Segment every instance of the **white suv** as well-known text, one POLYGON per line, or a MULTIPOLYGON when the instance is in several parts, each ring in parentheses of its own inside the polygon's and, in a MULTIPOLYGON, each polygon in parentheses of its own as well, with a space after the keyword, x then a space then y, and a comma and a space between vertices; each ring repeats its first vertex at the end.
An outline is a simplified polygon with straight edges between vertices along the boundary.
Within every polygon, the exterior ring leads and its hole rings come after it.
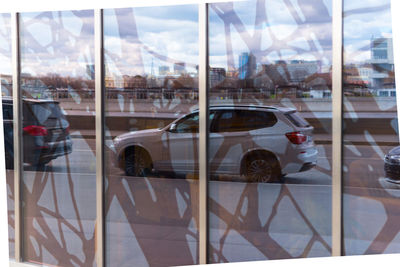
MULTIPOLYGON (((210 175, 224 174, 231 175, 242 175, 248 182, 268 182, 279 181, 285 174, 305 171, 310 169, 316 165, 317 157, 317 150, 312 139, 313 127, 300 117, 295 109, 265 106, 210 106, 210 126, 209 145, 210 175)), ((131 132, 117 136, 114 140, 114 146, 116 150, 116 163, 129 176, 144 176, 153 171, 162 172, 172 172, 178 174, 196 173, 198 169, 198 142, 199 112, 195 110, 163 128, 131 132)))

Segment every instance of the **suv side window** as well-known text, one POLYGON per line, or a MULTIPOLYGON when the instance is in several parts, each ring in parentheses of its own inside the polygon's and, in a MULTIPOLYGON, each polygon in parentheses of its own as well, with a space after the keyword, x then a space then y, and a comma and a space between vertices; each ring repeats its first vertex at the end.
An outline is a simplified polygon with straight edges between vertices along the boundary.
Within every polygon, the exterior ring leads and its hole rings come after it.
POLYGON ((217 119, 217 121, 214 126, 213 132, 230 132, 249 131, 264 128, 271 127, 276 124, 277 120, 276 116, 271 112, 266 111, 246 110, 228 110, 226 111, 219 111, 220 115, 217 119))
POLYGON ((185 117, 176 123, 176 127, 175 132, 178 133, 197 133, 199 128, 199 113, 193 113, 195 114, 191 114, 185 117))
MULTIPOLYGON (((193 113, 183 118, 179 121, 176 124, 175 132, 178 133, 198 133, 199 131, 199 113, 193 113)), ((215 113, 216 112, 211 111, 210 112, 209 119, 209 123, 211 126, 215 113)))

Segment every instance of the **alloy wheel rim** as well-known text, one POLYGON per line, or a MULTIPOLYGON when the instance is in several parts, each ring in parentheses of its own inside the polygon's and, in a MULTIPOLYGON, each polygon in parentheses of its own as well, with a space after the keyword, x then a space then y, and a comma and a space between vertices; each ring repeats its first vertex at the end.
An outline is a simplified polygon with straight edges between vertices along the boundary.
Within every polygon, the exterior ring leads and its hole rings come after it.
POLYGON ((268 182, 271 180, 272 176, 272 169, 270 165, 266 160, 258 159, 259 160, 255 160, 251 161, 248 167, 248 174, 251 181, 256 182, 268 182))
POLYGON ((134 176, 145 176, 147 166, 146 161, 140 153, 136 154, 131 154, 126 158, 125 169, 127 173, 129 173, 134 176))

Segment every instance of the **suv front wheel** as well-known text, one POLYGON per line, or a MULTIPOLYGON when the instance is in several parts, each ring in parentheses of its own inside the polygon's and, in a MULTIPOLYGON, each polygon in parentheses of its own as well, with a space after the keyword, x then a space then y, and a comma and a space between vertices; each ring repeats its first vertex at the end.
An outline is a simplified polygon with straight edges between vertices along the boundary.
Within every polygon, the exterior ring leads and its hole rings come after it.
POLYGON ((261 153, 256 154, 251 156, 246 160, 245 171, 245 176, 248 182, 261 182, 265 183, 274 182, 280 181, 281 177, 281 172, 280 168, 279 163, 273 156, 266 155, 261 153))
POLYGON ((135 147, 135 148, 128 149, 125 153, 125 172, 127 176, 145 177, 150 173, 151 169, 151 162, 150 157, 147 152, 143 149, 135 147))

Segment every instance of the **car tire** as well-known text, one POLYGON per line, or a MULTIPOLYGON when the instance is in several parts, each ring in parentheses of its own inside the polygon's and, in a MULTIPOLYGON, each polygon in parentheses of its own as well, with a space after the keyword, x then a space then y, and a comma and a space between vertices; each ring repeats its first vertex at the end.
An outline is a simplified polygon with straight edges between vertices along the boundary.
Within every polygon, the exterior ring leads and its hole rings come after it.
POLYGON ((46 164, 44 163, 39 163, 35 165, 34 166, 35 170, 38 171, 45 171, 46 169, 46 164))
POLYGON ((151 167, 151 162, 150 158, 148 154, 144 149, 132 148, 133 149, 128 149, 125 153, 125 174, 128 176, 145 177, 150 173, 151 167))
POLYGON ((248 182, 260 182, 264 183, 279 182, 281 181, 281 171, 279 163, 274 156, 267 155, 260 153, 255 154, 257 155, 250 156, 246 162, 245 168, 245 175, 248 182))

